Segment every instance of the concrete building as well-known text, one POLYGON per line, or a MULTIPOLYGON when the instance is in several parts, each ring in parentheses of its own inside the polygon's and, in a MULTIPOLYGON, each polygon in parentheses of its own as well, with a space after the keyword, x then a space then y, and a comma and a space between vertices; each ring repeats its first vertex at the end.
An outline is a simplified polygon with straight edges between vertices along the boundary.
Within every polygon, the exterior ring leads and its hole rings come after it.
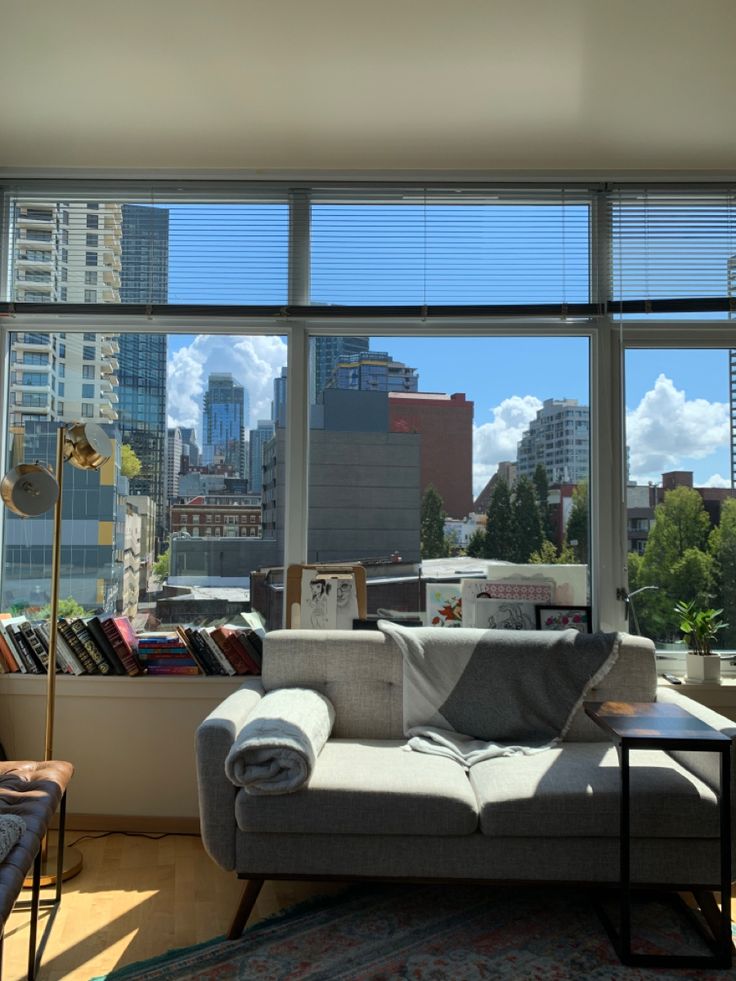
POLYGON ((517 477, 517 466, 515 462, 507 461, 500 461, 497 467, 496 473, 491 477, 473 503, 473 511, 477 513, 486 513, 488 509, 494 488, 499 480, 504 480, 511 489, 515 485, 517 477))
POLYGON ((224 465, 233 476, 245 476, 245 432, 250 409, 248 395, 243 385, 239 384, 230 373, 211 373, 208 378, 208 383, 203 402, 203 462, 207 465, 224 465))
POLYGON ((590 436, 589 407, 579 405, 576 399, 546 399, 520 440, 517 451, 517 475, 531 478, 538 464, 545 466, 549 484, 564 483, 578 483, 589 478, 590 456, 589 448, 590 436))
POLYGON ((388 398, 390 432, 399 433, 416 433, 421 435, 421 489, 423 494, 431 484, 441 495, 445 512, 449 517, 462 518, 468 515, 473 508, 472 477, 473 402, 467 400, 463 393, 448 394, 434 393, 408 393, 391 391, 388 398))
POLYGON ((141 551, 141 531, 142 525, 141 516, 127 497, 126 502, 124 543, 123 570, 121 588, 121 595, 118 607, 121 612, 131 618, 137 614, 140 585, 141 551))
POLYGON ((282 366, 280 376, 275 377, 273 382, 274 394, 272 405, 272 420, 277 428, 283 428, 286 426, 287 390, 287 368, 282 366))
POLYGON ((141 495, 129 495, 125 501, 134 508, 140 520, 140 546, 139 579, 138 589, 141 596, 149 592, 152 586, 153 572, 153 567, 156 557, 156 548, 157 542, 156 533, 157 525, 156 504, 151 498, 141 495))
MULTIPOLYGON (((419 561, 421 438, 417 433, 393 433, 388 431, 388 392, 355 392, 327 389, 323 394, 322 410, 310 431, 308 561, 330 562, 387 557, 399 553, 405 562, 419 561)), ((274 439, 267 445, 265 454, 263 504, 263 535, 283 543, 285 470, 285 430, 277 429, 274 439)))
POLYGON ((327 381, 326 388, 336 388, 346 390, 400 392, 416 392, 418 388, 418 375, 415 369, 395 360, 384 352, 365 351, 358 353, 344 353, 335 359, 333 371, 327 381))
POLYGON ((178 497, 181 466, 182 449, 183 443, 180 429, 176 427, 167 428, 166 452, 167 496, 167 508, 178 497))

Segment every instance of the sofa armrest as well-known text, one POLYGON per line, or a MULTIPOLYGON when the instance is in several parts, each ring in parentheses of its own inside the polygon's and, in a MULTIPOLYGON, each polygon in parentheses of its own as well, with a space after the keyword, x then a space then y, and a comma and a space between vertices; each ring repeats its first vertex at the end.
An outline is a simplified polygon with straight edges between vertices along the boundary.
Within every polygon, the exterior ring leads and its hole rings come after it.
MULTIPOLYGON (((664 703, 677 704, 692 715, 731 738, 731 809, 732 817, 736 817, 736 723, 681 693, 661 686, 657 693, 657 700, 664 703)), ((720 753, 683 750, 672 750, 668 753, 673 759, 699 778, 716 792, 720 790, 720 753)), ((733 866, 732 876, 736 875, 736 820, 732 820, 732 844, 733 866)))
POLYGON ((260 678, 254 677, 218 705, 198 727, 195 742, 200 823, 203 845, 212 859, 227 870, 235 869, 235 841, 237 828, 235 820, 235 797, 238 790, 225 775, 225 760, 232 745, 253 710, 265 693, 260 678))

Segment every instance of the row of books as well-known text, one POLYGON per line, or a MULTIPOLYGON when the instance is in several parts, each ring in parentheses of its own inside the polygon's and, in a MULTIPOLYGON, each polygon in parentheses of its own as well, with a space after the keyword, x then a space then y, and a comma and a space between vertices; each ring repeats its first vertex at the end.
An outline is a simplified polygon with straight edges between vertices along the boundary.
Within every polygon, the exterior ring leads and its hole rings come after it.
MULTIPOLYGON (((75 675, 91 674, 136 676, 141 675, 228 675, 261 674, 263 629, 219 623, 215 626, 178 626, 170 630, 136 632, 127 617, 104 615, 81 618, 61 618, 58 622, 56 657, 57 671, 75 675)), ((48 670, 50 642, 48 622, 33 622, 25 617, 0 614, 0 673, 43 674, 48 670)))

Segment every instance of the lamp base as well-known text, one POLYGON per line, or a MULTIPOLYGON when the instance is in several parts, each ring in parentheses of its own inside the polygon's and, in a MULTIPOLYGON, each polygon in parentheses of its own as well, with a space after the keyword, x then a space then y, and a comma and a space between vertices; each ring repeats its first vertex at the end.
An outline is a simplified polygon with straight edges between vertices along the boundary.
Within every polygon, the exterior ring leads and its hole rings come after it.
MULTIPOLYGON (((40 884, 43 887, 55 885, 57 881, 57 873, 58 851, 56 846, 50 846, 45 857, 42 861, 40 884)), ((83 855, 78 849, 71 847, 65 847, 63 861, 62 881, 65 881, 77 875, 83 867, 83 855)), ((33 886, 32 875, 30 875, 24 880, 23 888, 28 889, 33 886)))

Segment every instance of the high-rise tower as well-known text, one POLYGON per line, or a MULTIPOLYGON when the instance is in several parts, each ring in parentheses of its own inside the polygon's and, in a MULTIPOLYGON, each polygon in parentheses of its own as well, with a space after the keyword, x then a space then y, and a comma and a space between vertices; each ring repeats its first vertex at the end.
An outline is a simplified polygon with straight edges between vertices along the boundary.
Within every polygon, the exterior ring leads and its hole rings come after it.
POLYGON ((204 463, 209 466, 223 466, 234 476, 245 477, 245 428, 248 416, 247 394, 243 386, 235 381, 231 373, 211 373, 208 378, 208 386, 204 396, 203 413, 203 451, 204 463))

